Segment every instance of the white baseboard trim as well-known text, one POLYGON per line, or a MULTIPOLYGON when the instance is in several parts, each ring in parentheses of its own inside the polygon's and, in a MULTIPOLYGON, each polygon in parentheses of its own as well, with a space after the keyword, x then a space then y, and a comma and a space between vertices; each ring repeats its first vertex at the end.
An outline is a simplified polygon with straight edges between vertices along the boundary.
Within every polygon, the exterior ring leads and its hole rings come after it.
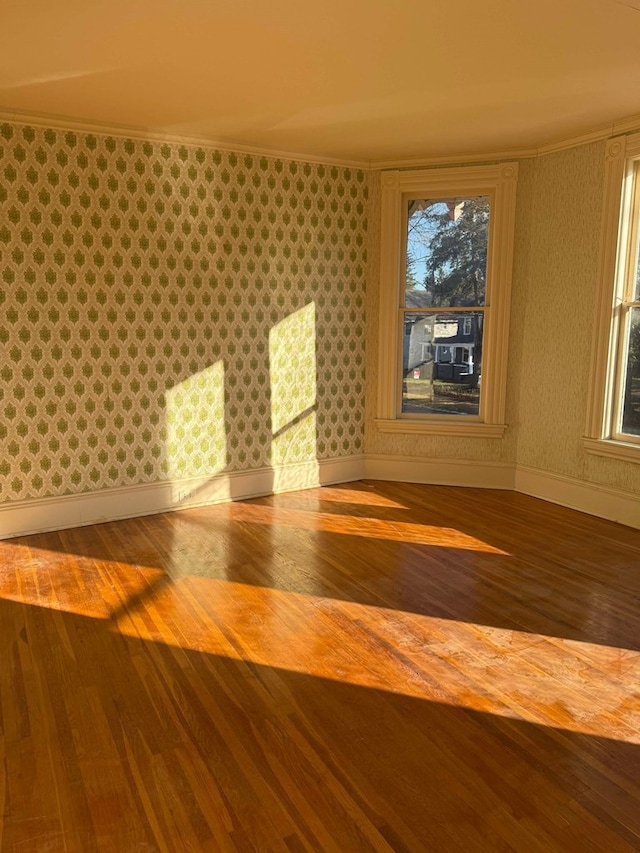
POLYGON ((347 457, 216 475, 206 480, 189 479, 116 488, 80 494, 0 504, 0 539, 188 508, 337 483, 357 481, 364 478, 401 482, 513 490, 592 515, 640 529, 640 496, 596 484, 511 463, 417 458, 387 455, 368 455, 347 457))
POLYGON ((369 454, 365 456, 364 470, 366 478, 402 482, 426 484, 474 487, 514 490, 514 464, 509 462, 488 462, 472 460, 428 459, 417 457, 369 454))
POLYGON ((515 472, 515 490, 522 493, 573 509, 608 520, 617 522, 640 529, 640 495, 630 493, 593 483, 524 466, 517 466, 515 472))
POLYGON ((5 503, 0 505, 0 540, 28 534, 63 529, 217 503, 362 479, 364 475, 364 456, 351 456, 340 458, 280 466, 274 469, 266 468, 215 475, 208 479, 198 478, 122 487, 72 495, 5 503))

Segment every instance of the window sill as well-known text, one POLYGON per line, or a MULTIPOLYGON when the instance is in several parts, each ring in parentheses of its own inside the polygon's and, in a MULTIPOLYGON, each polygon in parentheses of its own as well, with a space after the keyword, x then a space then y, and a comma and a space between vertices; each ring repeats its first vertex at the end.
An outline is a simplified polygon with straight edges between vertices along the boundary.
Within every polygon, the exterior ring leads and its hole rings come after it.
POLYGON ((640 464, 640 444, 628 443, 610 439, 603 439, 583 438, 583 445, 587 453, 604 457, 640 464))
POLYGON ((490 424, 478 422, 468 422, 437 420, 430 421, 403 419, 376 419, 375 424, 379 432, 399 434, 481 437, 486 438, 501 438, 506 428, 506 424, 490 424))

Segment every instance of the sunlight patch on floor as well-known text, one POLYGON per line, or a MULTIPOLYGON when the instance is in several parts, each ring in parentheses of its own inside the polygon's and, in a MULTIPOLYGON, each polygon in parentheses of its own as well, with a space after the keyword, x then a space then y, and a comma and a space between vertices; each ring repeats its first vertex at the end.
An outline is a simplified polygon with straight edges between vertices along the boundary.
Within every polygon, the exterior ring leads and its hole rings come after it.
POLYGON ((374 518, 273 507, 242 502, 236 502, 230 509, 231 516, 234 520, 278 527, 288 527, 311 531, 317 531, 361 537, 468 550, 507 556, 507 552, 455 529, 408 522, 390 521, 374 518))
POLYGON ((5 566, 7 577, 13 577, 12 585, 4 584, 4 600, 93 618, 96 631, 105 630, 141 640, 243 661, 257 665, 515 719, 559 729, 640 744, 640 651, 447 618, 319 595, 187 574, 173 578, 169 570, 106 560, 91 556, 76 556, 71 570, 67 553, 13 545, 11 564, 5 566))
MULTIPOLYGON (((640 744, 640 652, 372 606, 225 581, 185 578, 172 587, 159 589, 154 599, 161 613, 171 606, 172 619, 178 619, 184 629, 181 647, 256 664, 558 728, 640 744)), ((145 638, 146 628, 142 613, 126 613, 112 629, 123 634, 145 638)))
POLYGON ((333 488, 325 485, 321 490, 285 496, 283 500, 290 499, 297 504, 303 504, 308 501, 311 505, 320 504, 324 502, 341 504, 346 503, 356 505, 403 509, 408 509, 405 505, 378 494, 374 489, 366 490, 343 488, 333 488))
POLYGON ((32 547, 11 543, 11 548, 4 551, 5 559, 2 568, 2 600, 103 620, 110 619, 113 611, 122 607, 125 603, 116 591, 114 579, 126 585, 127 601, 137 600, 162 578, 171 579, 163 568, 109 559, 99 555, 100 545, 96 542, 96 553, 92 555, 70 554, 66 551, 32 547))

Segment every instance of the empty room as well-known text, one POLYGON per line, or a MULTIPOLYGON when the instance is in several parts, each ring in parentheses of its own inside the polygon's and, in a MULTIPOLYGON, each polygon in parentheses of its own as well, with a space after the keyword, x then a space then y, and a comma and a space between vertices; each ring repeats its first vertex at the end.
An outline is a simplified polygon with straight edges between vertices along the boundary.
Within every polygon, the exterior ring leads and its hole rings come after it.
POLYGON ((640 851, 640 2, 633 0, 346 3, 243 2, 35 0, 0 8, 0 849, 2 853, 230 851, 435 851, 587 851, 640 851))

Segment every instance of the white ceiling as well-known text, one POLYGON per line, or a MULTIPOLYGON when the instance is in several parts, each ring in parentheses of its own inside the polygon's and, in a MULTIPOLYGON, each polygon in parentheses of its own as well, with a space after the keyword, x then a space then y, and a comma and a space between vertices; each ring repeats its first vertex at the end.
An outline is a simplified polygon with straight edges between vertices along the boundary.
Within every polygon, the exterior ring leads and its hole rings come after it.
POLYGON ((0 109, 138 128, 313 156, 374 161, 474 153, 544 145, 640 113, 640 0, 321 0, 313 3, 302 0, 0 0, 0 109))

